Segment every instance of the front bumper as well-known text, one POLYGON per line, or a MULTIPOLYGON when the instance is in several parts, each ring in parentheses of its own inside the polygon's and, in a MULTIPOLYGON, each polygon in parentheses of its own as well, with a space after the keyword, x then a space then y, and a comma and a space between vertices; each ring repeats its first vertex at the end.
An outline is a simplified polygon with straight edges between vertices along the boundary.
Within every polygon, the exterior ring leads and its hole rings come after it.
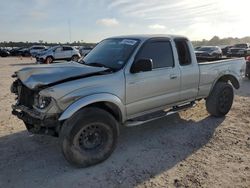
POLYGON ((45 59, 41 57, 36 57, 36 62, 40 64, 41 63, 45 63, 45 59))
POLYGON ((47 127, 51 128, 52 127, 56 127, 60 124, 58 120, 59 116, 59 114, 56 114, 48 115, 44 113, 39 112, 35 110, 22 105, 12 105, 12 114, 16 116, 20 119, 29 124, 36 125, 43 127, 47 127))

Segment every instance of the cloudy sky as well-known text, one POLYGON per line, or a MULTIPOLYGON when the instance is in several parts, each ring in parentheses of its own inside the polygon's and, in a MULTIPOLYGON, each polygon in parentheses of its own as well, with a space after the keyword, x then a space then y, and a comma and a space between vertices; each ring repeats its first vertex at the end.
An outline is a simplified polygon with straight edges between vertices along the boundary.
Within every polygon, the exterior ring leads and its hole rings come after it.
POLYGON ((250 0, 69 0, 65 1, 59 0, 0 0, 0 41, 35 41, 42 40, 50 42, 84 41, 89 42, 96 42, 104 38, 111 36, 124 34, 157 33, 181 34, 187 36, 193 40, 208 39, 215 35, 222 37, 241 37, 250 35, 250 0))

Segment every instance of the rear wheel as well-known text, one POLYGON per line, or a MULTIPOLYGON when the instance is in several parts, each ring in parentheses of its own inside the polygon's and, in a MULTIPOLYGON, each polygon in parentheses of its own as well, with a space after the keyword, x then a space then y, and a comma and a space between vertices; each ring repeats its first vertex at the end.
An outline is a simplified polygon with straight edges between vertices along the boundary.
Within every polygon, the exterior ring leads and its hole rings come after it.
POLYGON ((69 119, 64 123, 60 133, 60 138, 62 146, 62 150, 65 157, 70 163, 78 167, 85 167, 99 163, 103 161, 109 157, 115 148, 117 140, 118 134, 118 124, 112 115, 104 110, 97 108, 92 107, 88 107, 77 112, 69 119))
POLYGON ((234 94, 232 86, 228 83, 222 82, 218 82, 214 87, 212 91, 206 100, 206 108, 209 113, 214 116, 219 117, 225 116, 230 110, 233 102, 234 94))
POLYGON ((53 62, 53 58, 50 56, 46 58, 45 61, 46 64, 51 64, 53 62))

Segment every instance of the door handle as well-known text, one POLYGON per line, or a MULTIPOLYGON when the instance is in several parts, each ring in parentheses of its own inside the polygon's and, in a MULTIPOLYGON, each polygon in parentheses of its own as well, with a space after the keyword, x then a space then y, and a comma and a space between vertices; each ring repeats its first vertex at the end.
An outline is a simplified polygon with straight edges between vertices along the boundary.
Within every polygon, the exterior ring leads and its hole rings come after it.
POLYGON ((173 74, 171 76, 170 74, 170 79, 176 79, 177 77, 177 75, 173 74))

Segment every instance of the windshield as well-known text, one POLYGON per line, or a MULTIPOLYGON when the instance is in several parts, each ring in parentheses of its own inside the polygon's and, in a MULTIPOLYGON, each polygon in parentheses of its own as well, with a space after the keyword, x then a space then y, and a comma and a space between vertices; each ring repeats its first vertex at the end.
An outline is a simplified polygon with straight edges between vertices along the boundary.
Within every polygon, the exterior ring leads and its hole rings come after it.
POLYGON ((101 66, 109 68, 114 70, 118 70, 121 69, 137 46, 139 42, 138 40, 134 39, 115 38, 117 39, 108 39, 104 40, 97 45, 89 54, 82 59, 81 58, 80 63, 83 63, 87 65, 94 66, 101 66))
POLYGON ((50 51, 55 49, 59 46, 51 46, 53 47, 49 47, 46 51, 50 51))
POLYGON ((242 48, 247 48, 247 44, 237 44, 233 47, 242 48))

